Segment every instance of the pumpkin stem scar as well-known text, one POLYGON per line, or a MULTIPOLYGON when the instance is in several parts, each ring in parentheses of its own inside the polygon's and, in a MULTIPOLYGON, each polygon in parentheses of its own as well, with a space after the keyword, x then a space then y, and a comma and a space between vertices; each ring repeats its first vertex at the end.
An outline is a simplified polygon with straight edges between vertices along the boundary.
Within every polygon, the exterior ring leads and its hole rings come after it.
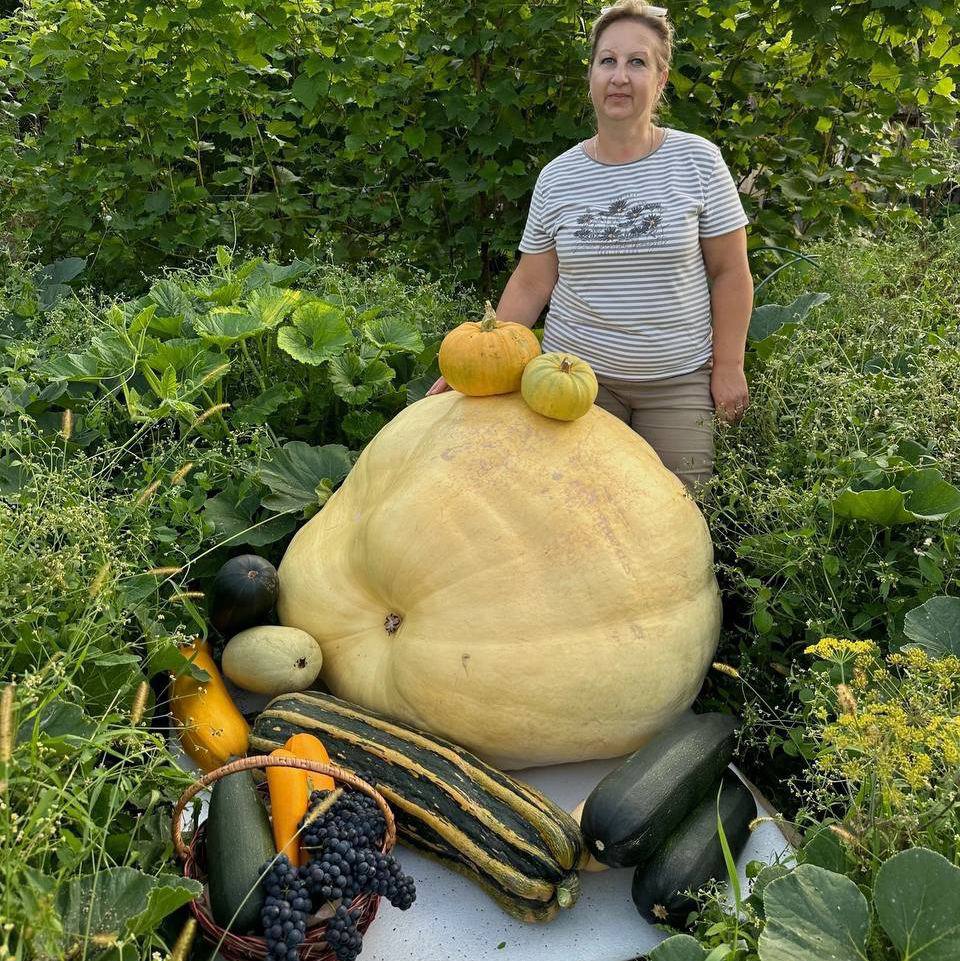
POLYGON ((402 623, 402 616, 392 612, 385 617, 384 626, 386 631, 390 636, 396 633, 402 623))

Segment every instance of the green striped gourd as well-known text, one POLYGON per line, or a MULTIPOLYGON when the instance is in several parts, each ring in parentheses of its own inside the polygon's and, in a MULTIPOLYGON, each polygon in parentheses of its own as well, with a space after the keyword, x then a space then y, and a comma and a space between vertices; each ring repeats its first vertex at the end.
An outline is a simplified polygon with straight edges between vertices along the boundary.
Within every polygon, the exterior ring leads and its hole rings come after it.
POLYGON ((307 731, 322 740, 333 762, 367 779, 384 795, 395 814, 400 839, 481 885, 512 916, 528 922, 550 921, 560 909, 572 906, 579 894, 578 870, 586 862, 587 854, 579 827, 570 815, 535 789, 490 766, 457 745, 326 694, 309 691, 275 697, 257 719, 251 740, 251 752, 267 754, 294 734, 307 731))

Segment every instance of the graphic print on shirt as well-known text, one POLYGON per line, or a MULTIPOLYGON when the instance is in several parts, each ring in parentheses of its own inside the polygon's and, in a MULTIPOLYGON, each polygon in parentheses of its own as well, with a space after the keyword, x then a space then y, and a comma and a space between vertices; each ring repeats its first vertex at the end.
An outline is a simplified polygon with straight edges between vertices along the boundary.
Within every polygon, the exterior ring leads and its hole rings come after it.
POLYGON ((660 246, 663 241, 663 212, 661 203, 646 201, 636 194, 624 194, 605 206, 593 206, 577 218, 574 234, 577 250, 636 252, 660 246))

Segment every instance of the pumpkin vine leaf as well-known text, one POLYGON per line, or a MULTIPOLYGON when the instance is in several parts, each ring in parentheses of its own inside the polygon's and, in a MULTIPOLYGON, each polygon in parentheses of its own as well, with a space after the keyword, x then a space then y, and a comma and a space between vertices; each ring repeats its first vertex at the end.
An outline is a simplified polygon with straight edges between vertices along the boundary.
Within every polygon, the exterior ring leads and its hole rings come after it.
POLYGON ((262 503, 266 509, 279 512, 293 510, 304 511, 308 517, 322 506, 335 488, 348 474, 352 464, 349 450, 341 445, 312 446, 302 441, 291 441, 273 453, 269 460, 258 469, 259 480, 272 492, 263 498, 262 503))
POLYGON ((293 325, 282 327, 277 333, 277 344, 279 348, 301 363, 313 366, 318 366, 342 354, 354 341, 353 335, 340 310, 330 304, 317 300, 303 305, 295 310, 292 317, 293 325))

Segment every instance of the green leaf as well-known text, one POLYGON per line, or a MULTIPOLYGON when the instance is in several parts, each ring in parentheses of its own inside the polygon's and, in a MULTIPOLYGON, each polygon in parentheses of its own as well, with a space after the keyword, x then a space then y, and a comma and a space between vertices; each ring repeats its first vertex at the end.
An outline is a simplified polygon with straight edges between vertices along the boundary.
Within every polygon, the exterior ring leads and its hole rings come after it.
POLYGON ((132 340, 136 340, 139 334, 150 327, 156 311, 156 305, 150 304, 135 314, 129 324, 127 330, 128 334, 132 340))
POLYGON ((181 332, 184 321, 193 321, 195 315, 191 299, 175 281, 168 279, 163 279, 154 284, 147 296, 156 306, 156 311, 150 323, 150 329, 168 336, 178 336, 181 332))
POLYGON ((931 598, 921 605, 907 612, 904 619, 903 633, 919 646, 936 656, 953 655, 960 656, 960 598, 950 596, 940 595, 931 598))
POLYGON ((168 644, 153 652, 148 661, 147 675, 151 677, 157 674, 167 673, 178 676, 188 672, 196 681, 203 682, 210 680, 209 673, 184 656, 176 645, 168 644))
POLYGON ((43 266, 36 270, 34 278, 38 288, 39 296, 38 304, 40 311, 45 312, 55 305, 62 297, 67 295, 71 289, 67 284, 86 268, 86 260, 82 258, 65 258, 49 265, 43 266))
POLYGON ((878 525, 888 527, 912 522, 916 519, 904 506, 904 493, 892 487, 879 490, 869 490, 857 491, 847 488, 833 501, 833 509, 837 516, 853 519, 869 521, 878 525))
POLYGON ((272 457, 259 469, 259 479, 271 490, 272 495, 263 499, 263 506, 273 511, 315 509, 323 505, 335 486, 341 482, 351 469, 350 451, 341 445, 312 446, 302 441, 293 441, 285 444, 281 450, 273 452, 272 457))
POLYGON ((316 76, 312 77, 302 73, 294 83, 291 89, 292 96, 311 111, 316 107, 321 92, 329 86, 329 82, 325 76, 316 76))
POLYGON ((238 408, 232 420, 236 424, 265 424, 271 416, 283 405, 302 396, 299 390, 286 384, 275 384, 259 394, 254 399, 238 408))
POLYGON ((768 304, 757 307, 753 310, 748 331, 748 338, 752 341, 764 340, 788 323, 798 323, 806 317, 810 310, 830 300, 829 294, 818 292, 801 294, 790 305, 768 304))
POLYGON ((72 257, 56 261, 49 265, 42 266, 36 271, 35 278, 37 282, 44 285, 53 284, 65 284, 76 278, 86 267, 86 258, 72 257))
POLYGON ((773 881, 789 874, 791 869, 784 864, 774 863, 775 864, 764 865, 755 879, 751 888, 750 897, 759 915, 763 917, 763 908, 762 897, 767 886, 773 881))
POLYGON ((960 491, 944 479, 937 469, 909 470, 897 483, 897 487, 891 486, 880 489, 859 489, 847 488, 832 502, 836 516, 869 521, 877 525, 887 527, 922 521, 936 521, 945 519, 951 513, 960 509, 960 491))
POLYGON ((110 330, 94 336, 91 340, 90 347, 80 355, 72 353, 52 358, 41 366, 41 372, 55 381, 60 379, 81 382, 89 382, 131 374, 135 355, 127 340, 117 331, 110 330))
POLYGON ((233 307, 214 308, 208 313, 197 318, 193 324, 200 337, 221 347, 225 347, 255 335, 265 329, 261 320, 241 308, 233 307))
POLYGON ((254 291, 247 302, 247 309, 250 315, 258 320, 262 327, 272 329, 285 319, 288 315, 298 304, 302 296, 299 291, 288 289, 282 289, 271 285, 267 285, 254 291))
POLYGON ((939 470, 932 468, 908 472, 905 480, 898 485, 908 496, 907 506, 912 515, 917 519, 935 521, 943 520, 950 514, 960 509, 960 490, 945 480, 939 470))
POLYGON ((258 547, 267 545, 283 538, 295 528, 296 522, 292 516, 256 518, 261 498, 255 493, 251 493, 238 500, 228 492, 224 491, 212 498, 206 500, 203 510, 204 518, 213 524, 219 543, 235 545, 245 544, 258 547))
POLYGON ((310 272, 312 268, 311 263, 296 259, 289 265, 283 266, 270 263, 262 262, 252 271, 247 280, 248 288, 252 289, 261 286, 266 283, 278 287, 286 287, 291 283, 310 272))
POLYGON ((655 947, 648 955, 649 961, 705 961, 707 952, 694 937, 684 934, 678 934, 668 938, 655 947))
POLYGON ((349 404, 357 406, 364 404, 372 397, 376 388, 392 381, 395 372, 390 366, 381 360, 363 361, 352 351, 332 360, 329 366, 330 381, 335 393, 349 404))
POLYGON ((57 907, 65 931, 73 935, 114 937, 118 940, 124 937, 144 934, 154 929, 161 920, 202 893, 202 885, 197 881, 173 875, 150 876, 131 867, 106 867, 96 873, 73 878, 58 892, 57 907))
POLYGON ((345 415, 341 422, 341 427, 349 439, 357 441, 359 445, 364 445, 376 435, 386 424, 386 417, 378 411, 360 410, 352 410, 345 415))
POLYGON ((840 839, 826 824, 821 824, 810 830, 805 837, 801 850, 801 858, 803 862, 814 865, 837 873, 846 874, 854 865, 840 839))
POLYGON ((112 667, 122 665, 139 665, 140 659, 138 655, 132 653, 116 652, 104 652, 94 647, 89 647, 87 651, 86 659, 100 667, 112 667))
POLYGON ((169 365, 164 371, 160 381, 159 390, 159 399, 173 399, 177 394, 177 390, 179 385, 175 369, 169 365))
POLYGON ((239 299, 243 292, 244 286, 240 280, 236 279, 212 288, 203 285, 196 289, 196 294, 202 299, 221 307, 235 306, 235 302, 239 299))
POLYGON ((808 864, 802 864, 786 876, 773 881, 765 889, 763 899, 766 923, 758 942, 760 961, 866 961, 865 943, 869 925, 869 908, 866 900, 853 881, 842 875, 808 864))
POLYGON ((960 934, 960 870, 940 854, 925 848, 914 848, 897 853, 884 862, 877 873, 874 890, 874 902, 881 925, 905 961, 956 961, 960 934))
POLYGON ((722 783, 717 793, 716 804, 716 812, 718 836, 723 854, 724 860, 734 899, 735 910, 739 911, 743 900, 740 884, 739 875, 733 855, 729 845, 720 815, 720 798, 722 791, 722 783))
POLYGON ((405 352, 419 354, 424 347, 419 331, 413 324, 406 322, 400 318, 393 317, 373 321, 364 326, 363 331, 365 337, 378 347, 384 350, 405 352))
POLYGON ((97 723, 89 718, 79 705, 65 702, 54 702, 44 706, 36 715, 23 720, 19 726, 16 737, 17 744, 31 740, 35 732, 49 738, 73 737, 82 739, 90 737, 97 729, 97 723))
POLYGON ((210 386, 226 374, 229 369, 229 357, 225 354, 208 350, 200 338, 174 338, 163 343, 142 358, 153 371, 162 372, 171 366, 179 375, 182 383, 197 383, 203 379, 205 386, 210 386))
POLYGON ((18 493, 24 485, 29 474, 27 467, 20 461, 14 459, 14 454, 0 455, 0 495, 10 495, 18 493))
POLYGON ((293 315, 293 327, 284 327, 279 330, 277 336, 278 347, 303 364, 317 366, 341 354, 353 341, 353 335, 340 310, 332 305, 319 301, 313 301, 296 309, 293 315))

